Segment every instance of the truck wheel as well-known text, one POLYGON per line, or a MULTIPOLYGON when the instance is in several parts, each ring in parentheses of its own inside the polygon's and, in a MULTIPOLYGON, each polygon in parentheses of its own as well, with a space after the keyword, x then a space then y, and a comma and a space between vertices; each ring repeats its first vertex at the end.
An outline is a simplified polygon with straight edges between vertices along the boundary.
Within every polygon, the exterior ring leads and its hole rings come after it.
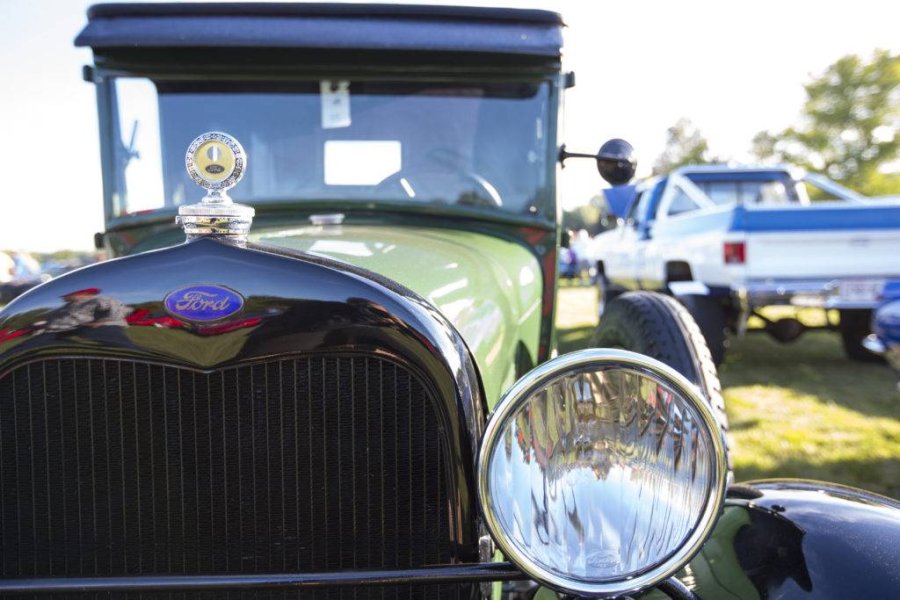
POLYGON ((727 345, 725 313, 720 303, 713 298, 703 295, 684 295, 677 298, 685 307, 694 319, 703 335, 712 357, 714 363, 717 367, 724 361, 727 345))
POLYGON ((872 311, 868 309, 844 309, 839 311, 839 328, 845 355, 852 360, 863 362, 883 362, 883 358, 871 352, 862 345, 862 341, 871 333, 871 325, 872 311))
MULTIPOLYGON (((728 424, 721 387, 713 360, 699 327, 688 311, 672 297, 652 292, 627 292, 609 302, 594 338, 594 346, 599 347, 615 347, 633 351, 652 357, 672 367, 701 389, 720 426, 723 434, 727 434, 728 424)), ((732 463, 726 435, 729 479, 732 469, 732 463)))
POLYGON ((603 274, 598 274, 597 279, 598 305, 598 317, 602 317, 607 307, 611 301, 621 295, 624 291, 620 288, 612 285, 603 274))

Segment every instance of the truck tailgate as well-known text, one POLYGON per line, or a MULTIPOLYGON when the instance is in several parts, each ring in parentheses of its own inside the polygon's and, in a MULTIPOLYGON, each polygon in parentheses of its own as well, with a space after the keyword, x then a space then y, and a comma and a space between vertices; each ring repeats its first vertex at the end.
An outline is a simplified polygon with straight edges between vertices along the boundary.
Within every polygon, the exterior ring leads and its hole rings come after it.
POLYGON ((751 209, 737 207, 732 230, 746 235, 746 276, 752 280, 773 279, 827 279, 900 276, 900 203, 871 204, 841 202, 799 207, 751 209))

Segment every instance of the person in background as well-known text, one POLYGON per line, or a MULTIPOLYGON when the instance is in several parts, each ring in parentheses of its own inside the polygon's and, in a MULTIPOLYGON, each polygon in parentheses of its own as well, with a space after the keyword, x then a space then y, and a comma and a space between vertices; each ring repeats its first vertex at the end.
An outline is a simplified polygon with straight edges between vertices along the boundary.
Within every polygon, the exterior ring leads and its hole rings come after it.
POLYGON ((5 303, 14 299, 26 291, 42 283, 47 278, 42 273, 42 269, 40 263, 32 257, 28 252, 13 252, 11 256, 5 253, 0 253, 4 256, 0 258, 0 303, 5 303))
POLYGON ((6 252, 0 251, 0 284, 5 284, 9 282, 13 279, 15 268, 15 263, 11 257, 6 252))
POLYGON ((14 280, 24 281, 39 278, 42 271, 40 263, 31 255, 26 252, 14 252, 12 258, 14 265, 14 280))
POLYGON ((590 253, 590 245, 591 239, 590 235, 585 229, 581 229, 577 233, 573 235, 570 244, 570 248, 574 254, 575 262, 575 278, 582 279, 589 274, 591 263, 589 259, 590 253))

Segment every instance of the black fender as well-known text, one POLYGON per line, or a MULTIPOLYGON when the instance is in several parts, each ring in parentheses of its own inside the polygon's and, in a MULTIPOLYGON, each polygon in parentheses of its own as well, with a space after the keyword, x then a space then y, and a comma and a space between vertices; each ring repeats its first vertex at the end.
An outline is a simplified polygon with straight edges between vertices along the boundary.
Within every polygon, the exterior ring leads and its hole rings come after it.
POLYGON ((879 495, 839 485, 810 481, 770 480, 753 482, 732 487, 713 535, 678 578, 695 590, 699 598, 740 598, 755 599, 778 598, 877 598, 900 597, 900 502, 879 495))

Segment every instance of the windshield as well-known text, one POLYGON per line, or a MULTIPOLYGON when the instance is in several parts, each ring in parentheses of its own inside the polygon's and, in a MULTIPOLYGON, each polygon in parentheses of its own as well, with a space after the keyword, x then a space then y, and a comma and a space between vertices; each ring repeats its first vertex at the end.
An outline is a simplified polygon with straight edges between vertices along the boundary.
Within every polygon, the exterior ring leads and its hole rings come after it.
POLYGON ((538 212, 536 206, 548 199, 548 87, 546 83, 471 83, 322 80, 311 82, 181 82, 122 77, 113 81, 115 183, 110 201, 113 217, 197 202, 203 195, 187 174, 183 162, 184 152, 195 136, 211 130, 233 134, 249 154, 247 174, 230 195, 237 201, 253 204, 306 201, 419 204, 472 207, 523 214, 538 212))

